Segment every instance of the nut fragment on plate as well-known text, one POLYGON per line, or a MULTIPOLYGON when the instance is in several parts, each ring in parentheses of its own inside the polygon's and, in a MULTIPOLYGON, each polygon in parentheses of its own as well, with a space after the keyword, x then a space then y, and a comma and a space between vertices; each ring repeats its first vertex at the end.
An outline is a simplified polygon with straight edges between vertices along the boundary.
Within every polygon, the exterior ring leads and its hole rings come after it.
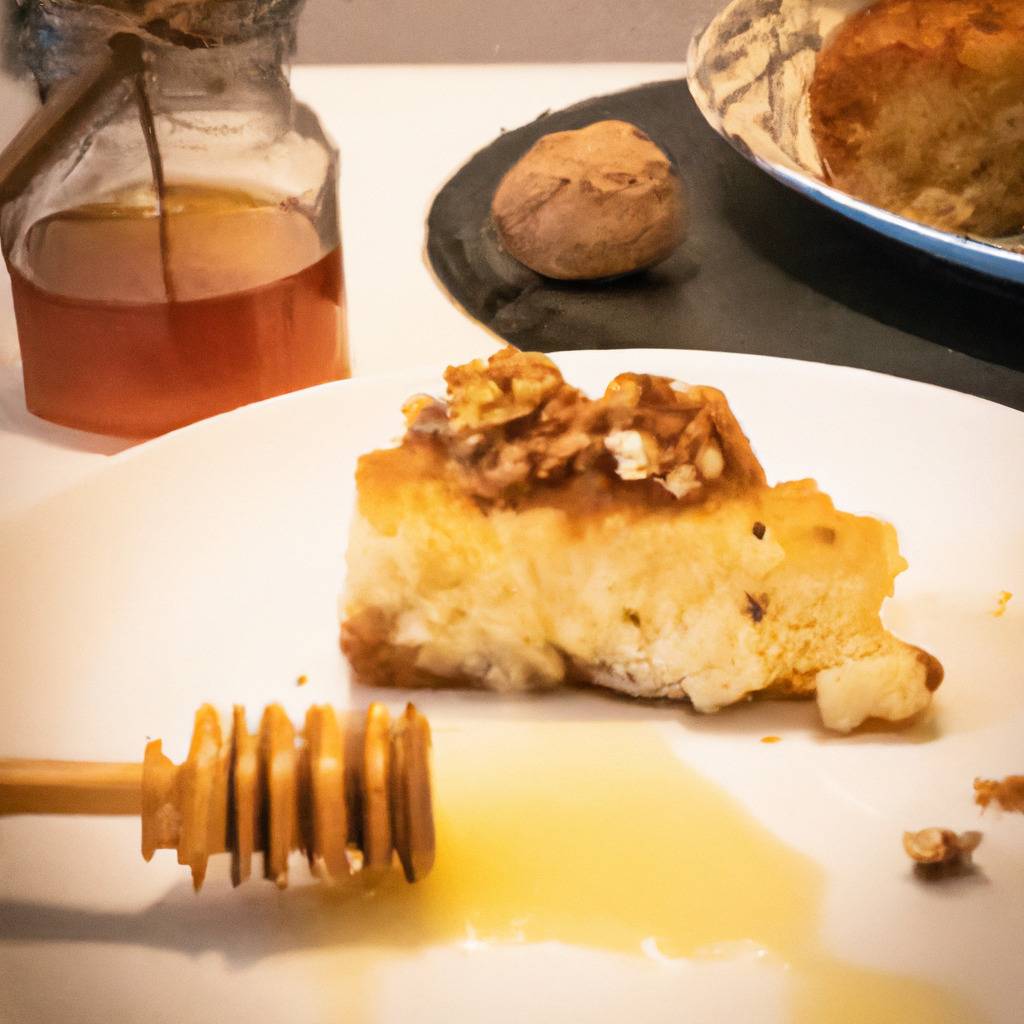
POLYGON ((619 120, 604 120, 577 130, 551 133, 542 137, 504 176, 493 197, 491 213, 501 244, 512 257, 536 272, 555 279, 578 280, 615 277, 648 267, 668 257, 686 236, 687 204, 678 171, 663 151, 639 127, 619 120))
POLYGON ((1024 812, 1024 775, 1010 775, 1001 780, 990 780, 979 778, 974 779, 975 803, 986 809, 994 800, 1003 810, 1024 812))
POLYGON ((906 852, 918 868, 930 873, 945 869, 954 871, 970 866, 973 851, 979 846, 983 835, 978 831, 970 831, 958 834, 948 829, 932 827, 914 832, 904 832, 903 843, 906 852))

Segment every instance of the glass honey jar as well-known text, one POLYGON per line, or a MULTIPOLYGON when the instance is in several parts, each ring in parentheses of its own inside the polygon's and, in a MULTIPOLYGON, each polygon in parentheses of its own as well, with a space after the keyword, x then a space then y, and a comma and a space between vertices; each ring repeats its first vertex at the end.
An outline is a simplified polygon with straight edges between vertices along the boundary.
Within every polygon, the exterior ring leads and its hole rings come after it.
POLYGON ((45 419, 81 429, 133 437, 149 437, 250 402, 349 375, 338 206, 338 158, 315 117, 289 90, 288 65, 301 0, 211 0, 170 4, 147 0, 26 0, 21 29, 24 49, 45 100, 37 116, 0 160, 5 176, 0 238, 11 279, 28 408, 45 419))

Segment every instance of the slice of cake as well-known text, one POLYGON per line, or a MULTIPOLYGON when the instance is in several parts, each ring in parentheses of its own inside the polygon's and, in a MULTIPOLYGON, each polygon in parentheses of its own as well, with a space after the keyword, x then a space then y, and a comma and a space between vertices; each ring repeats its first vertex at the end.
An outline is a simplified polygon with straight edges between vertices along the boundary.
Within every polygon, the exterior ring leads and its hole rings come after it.
POLYGON ((447 370, 448 402, 416 397, 405 406, 408 430, 400 446, 363 455, 357 466, 357 506, 350 537, 341 643, 360 679, 378 685, 471 685, 511 692, 587 682, 643 697, 686 698, 705 713, 757 695, 791 696, 815 694, 826 726, 846 732, 870 717, 901 721, 924 709, 943 675, 937 660, 892 636, 880 623, 879 608, 905 564, 890 525, 839 511, 810 479, 771 487, 721 392, 648 375, 621 374, 596 401, 570 386, 547 357, 506 349, 489 360, 447 370))

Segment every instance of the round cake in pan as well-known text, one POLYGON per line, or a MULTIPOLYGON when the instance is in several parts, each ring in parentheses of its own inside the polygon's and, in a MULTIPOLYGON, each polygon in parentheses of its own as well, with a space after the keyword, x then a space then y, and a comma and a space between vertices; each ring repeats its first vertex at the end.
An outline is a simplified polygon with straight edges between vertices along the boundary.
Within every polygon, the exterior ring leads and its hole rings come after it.
POLYGON ((1015 234, 1024 229, 1024 4, 1019 0, 880 0, 849 17, 824 47, 817 60, 810 91, 812 129, 829 182, 856 197, 939 229, 997 237, 1015 234))

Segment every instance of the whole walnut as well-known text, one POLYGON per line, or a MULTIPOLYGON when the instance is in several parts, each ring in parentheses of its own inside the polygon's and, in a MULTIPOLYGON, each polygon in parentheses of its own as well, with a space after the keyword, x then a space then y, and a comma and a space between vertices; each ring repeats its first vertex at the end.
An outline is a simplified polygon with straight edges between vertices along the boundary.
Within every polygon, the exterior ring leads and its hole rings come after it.
POLYGON ((505 174, 492 199, 492 218, 503 248, 518 261, 544 276, 563 280, 607 278, 637 271, 665 259, 684 239, 687 223, 687 204, 679 174, 666 155, 636 126, 619 120, 604 120, 578 130, 546 134, 505 174))

